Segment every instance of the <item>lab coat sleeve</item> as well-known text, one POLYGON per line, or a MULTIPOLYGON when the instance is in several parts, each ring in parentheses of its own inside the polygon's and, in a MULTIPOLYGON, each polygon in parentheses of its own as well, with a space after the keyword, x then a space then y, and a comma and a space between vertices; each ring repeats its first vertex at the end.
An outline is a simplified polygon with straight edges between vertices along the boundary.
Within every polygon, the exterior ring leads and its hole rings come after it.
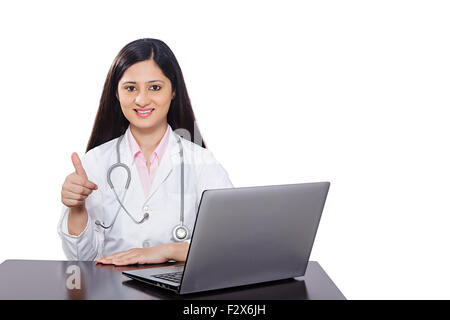
MULTIPOLYGON (((211 152, 207 149, 202 149, 200 155, 197 159, 198 163, 197 170, 197 176, 196 195, 197 193, 195 208, 195 212, 197 212, 201 198, 203 190, 214 189, 229 188, 233 188, 233 185, 229 177, 227 172, 224 168, 216 159, 211 152)), ((191 239, 183 241, 190 244, 191 239)))
MULTIPOLYGON (((86 209, 88 213, 88 221, 84 230, 77 236, 69 234, 68 229, 68 223, 69 209, 67 206, 63 205, 61 216, 58 223, 57 230, 62 242, 62 248, 68 260, 92 261, 99 257, 102 253, 101 250, 103 243, 103 232, 94 222, 93 216, 95 216, 97 211, 101 209, 101 196, 99 190, 95 190, 86 198, 85 203, 86 209)), ((95 168, 95 162, 93 158, 93 155, 88 152, 81 160, 89 180, 98 184, 95 177, 92 173, 95 168)))
POLYGON ((63 206, 61 217, 58 226, 58 232, 61 238, 63 250, 68 260, 79 260, 84 261, 89 260, 89 261, 93 260, 97 257, 98 247, 98 242, 95 233, 92 220, 88 215, 88 221, 86 226, 80 235, 77 236, 69 234, 68 229, 68 222, 69 208, 63 206))
POLYGON ((221 164, 220 164, 209 150, 206 150, 206 156, 204 161, 199 169, 199 174, 198 178, 197 191, 198 197, 197 201, 199 202, 203 191, 206 190, 212 189, 233 188, 233 185, 229 177, 227 172, 221 164))

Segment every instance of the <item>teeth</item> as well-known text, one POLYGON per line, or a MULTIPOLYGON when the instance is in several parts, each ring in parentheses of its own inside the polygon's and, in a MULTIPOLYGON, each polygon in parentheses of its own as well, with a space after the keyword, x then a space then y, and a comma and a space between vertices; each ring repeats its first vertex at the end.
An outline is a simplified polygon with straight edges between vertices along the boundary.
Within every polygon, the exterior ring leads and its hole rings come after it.
POLYGON ((135 110, 139 113, 142 114, 146 114, 151 112, 155 109, 151 109, 149 110, 145 111, 135 110))

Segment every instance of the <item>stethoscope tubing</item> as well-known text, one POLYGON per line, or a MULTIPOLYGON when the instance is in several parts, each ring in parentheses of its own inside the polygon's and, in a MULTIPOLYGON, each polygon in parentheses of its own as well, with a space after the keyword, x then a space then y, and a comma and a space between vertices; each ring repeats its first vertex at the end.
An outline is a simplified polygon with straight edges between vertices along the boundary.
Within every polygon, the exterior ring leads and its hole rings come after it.
MULTIPOLYGON (((147 211, 145 213, 141 220, 136 220, 126 208, 123 202, 131 181, 131 170, 127 165, 121 162, 120 155, 120 144, 125 135, 121 135, 116 144, 117 163, 113 164, 107 171, 107 182, 113 192, 117 201, 120 205, 110 225, 107 226, 98 220, 94 223, 104 229, 110 229, 114 225, 121 208, 122 208, 135 224, 140 224, 150 217, 147 211), (121 201, 116 192, 113 184, 111 178, 112 171, 118 168, 125 168, 127 175, 127 180, 125 184, 125 190, 121 201)), ((184 157, 181 138, 177 136, 180 152, 179 151, 181 162, 181 182, 180 189, 181 187, 180 206, 180 224, 173 229, 172 235, 176 241, 183 241, 189 236, 189 230, 184 224, 184 157)))

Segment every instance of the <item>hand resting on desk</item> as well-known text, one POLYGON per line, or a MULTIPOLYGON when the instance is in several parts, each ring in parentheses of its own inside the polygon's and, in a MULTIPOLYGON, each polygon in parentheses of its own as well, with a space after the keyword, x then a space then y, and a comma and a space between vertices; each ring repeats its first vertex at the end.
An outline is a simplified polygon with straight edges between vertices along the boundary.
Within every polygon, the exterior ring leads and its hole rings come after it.
POLYGON ((143 264, 153 264, 166 262, 170 260, 181 261, 186 261, 187 254, 189 246, 189 243, 185 242, 179 242, 177 243, 171 243, 145 248, 136 248, 120 252, 97 259, 95 262, 105 264, 112 264, 120 266, 122 265, 143 264))

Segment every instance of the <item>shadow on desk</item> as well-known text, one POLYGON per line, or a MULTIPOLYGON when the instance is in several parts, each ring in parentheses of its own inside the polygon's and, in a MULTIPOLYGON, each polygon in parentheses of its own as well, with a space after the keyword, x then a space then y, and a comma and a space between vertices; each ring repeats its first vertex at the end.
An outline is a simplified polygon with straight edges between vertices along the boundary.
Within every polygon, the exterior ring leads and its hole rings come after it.
POLYGON ((181 264, 179 263, 170 263, 155 265, 139 265, 120 267, 97 264, 92 261, 62 261, 40 260, 7 260, 0 264, 0 300, 20 299, 79 300, 187 300, 194 300, 198 299, 207 300, 271 300, 346 299, 317 262, 310 260, 304 277, 276 281, 184 295, 179 295, 171 291, 150 285, 136 280, 132 280, 122 274, 122 271, 141 269, 148 269, 150 273, 160 272, 159 268, 164 266, 181 264), (80 277, 80 287, 76 289, 70 288, 72 273, 72 268, 77 269, 80 277))
POLYGON ((225 300, 300 300, 309 299, 304 281, 290 279, 276 281, 224 289, 184 295, 179 295, 171 291, 149 285, 136 280, 129 280, 122 282, 123 285, 137 290, 150 295, 158 299, 165 299, 176 300, 185 299, 194 300, 198 299, 225 300))
MULTIPOLYGON (((241 300, 242 299, 268 300, 300 300, 309 299, 304 280, 289 279, 249 285, 217 290, 202 292, 193 294, 179 295, 172 291, 163 289, 158 287, 135 280, 130 279, 122 281, 122 285, 148 295, 155 299, 183 300, 187 299, 191 300, 202 299, 222 300, 233 299, 241 300)), ((104 265, 98 264, 95 268, 114 270, 119 272, 141 269, 152 269, 147 265, 120 266, 104 265)), ((170 265, 180 265, 184 262, 175 262, 170 265)), ((162 265, 155 265, 154 268, 160 267, 162 265)))

